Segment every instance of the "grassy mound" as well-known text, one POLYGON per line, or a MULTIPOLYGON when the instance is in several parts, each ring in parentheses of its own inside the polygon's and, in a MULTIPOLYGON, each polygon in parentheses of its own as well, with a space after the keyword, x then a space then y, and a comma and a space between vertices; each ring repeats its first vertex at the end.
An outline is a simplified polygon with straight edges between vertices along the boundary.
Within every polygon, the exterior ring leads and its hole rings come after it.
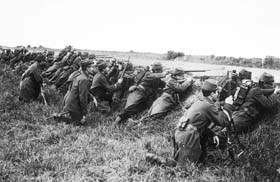
POLYGON ((77 126, 45 119, 54 112, 58 112, 61 108, 62 95, 55 95, 53 90, 47 90, 52 96, 51 100, 53 104, 49 106, 34 102, 27 104, 23 104, 18 101, 18 88, 20 77, 4 66, 0 64, 0 108, 1 112, 0 121, 0 181, 280 181, 280 176, 277 171, 280 167, 280 124, 279 120, 280 114, 265 117, 260 124, 252 133, 241 136, 241 140, 247 147, 247 153, 230 165, 226 165, 226 154, 219 151, 209 153, 207 165, 201 166, 189 165, 185 171, 179 169, 160 166, 153 166, 145 162, 144 157, 146 152, 145 145, 150 142, 153 151, 163 156, 172 156, 172 147, 170 141, 170 132, 175 126, 177 121, 184 112, 180 110, 175 111, 162 120, 151 121, 147 126, 136 130, 128 129, 116 129, 112 125, 117 113, 107 116, 97 113, 90 113, 86 126, 77 126))

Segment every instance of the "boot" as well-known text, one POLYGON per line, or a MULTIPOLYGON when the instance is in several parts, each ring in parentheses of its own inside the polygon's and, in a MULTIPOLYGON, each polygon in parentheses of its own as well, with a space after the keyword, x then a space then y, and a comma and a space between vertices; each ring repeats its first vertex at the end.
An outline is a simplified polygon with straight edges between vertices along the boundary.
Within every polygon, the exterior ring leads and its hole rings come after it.
POLYGON ((150 153, 146 153, 146 156, 145 157, 147 162, 152 163, 150 164, 165 165, 166 163, 166 159, 160 156, 158 156, 155 154, 150 153))

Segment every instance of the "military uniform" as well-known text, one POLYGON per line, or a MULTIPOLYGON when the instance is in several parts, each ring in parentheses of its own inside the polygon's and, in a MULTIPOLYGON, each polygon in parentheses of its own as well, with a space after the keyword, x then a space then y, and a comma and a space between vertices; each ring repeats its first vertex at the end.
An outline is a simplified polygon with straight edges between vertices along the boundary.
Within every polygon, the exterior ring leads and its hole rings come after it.
POLYGON ((117 84, 113 85, 115 84, 110 85, 105 76, 102 72, 99 71, 94 75, 92 83, 90 90, 93 95, 97 100, 99 106, 97 109, 101 111, 110 111, 110 106, 112 102, 112 99, 113 91, 117 89, 118 87, 118 85, 117 84))
MULTIPOLYGON (((211 123, 215 123, 215 124, 220 126, 224 126, 228 125, 230 117, 231 111, 231 106, 227 107, 226 106, 227 110, 222 110, 215 105, 214 102, 207 97, 202 97, 196 102, 195 102, 180 120, 180 121, 174 135, 175 149, 174 158, 179 166, 185 166, 188 160, 192 162, 198 162, 203 153, 205 156, 207 141, 212 141, 212 137, 216 135, 208 128, 211 123)), ((209 79, 205 81, 203 88, 214 91, 215 87, 211 86, 207 88, 207 81, 213 85, 215 83, 209 79)))
POLYGON ((219 97, 219 101, 223 101, 229 96, 234 96, 236 92, 242 83, 242 80, 247 79, 245 80, 250 80, 251 78, 251 72, 248 71, 244 69, 243 69, 241 70, 240 71, 238 75, 236 75, 238 74, 234 71, 231 72, 231 75, 229 75, 230 72, 223 78, 219 81, 219 87, 220 85, 222 89, 221 89, 219 97))
POLYGON ((76 122, 81 120, 87 113, 88 96, 89 92, 89 85, 87 73, 83 71, 79 70, 71 74, 67 82, 70 82, 70 84, 67 92, 64 98, 64 106, 63 111, 68 111, 71 117, 72 121, 76 122))
POLYGON ((76 70, 72 67, 74 66, 70 66, 69 68, 65 69, 66 70, 61 73, 61 74, 56 80, 54 84, 56 88, 59 88, 67 81, 68 77, 76 70))
POLYGON ((248 131, 256 122, 261 115, 265 110, 271 109, 276 106, 279 102, 279 98, 276 94, 272 94, 268 96, 265 95, 263 90, 259 87, 254 87, 256 88, 251 88, 245 99, 245 101, 241 106, 239 110, 234 112, 232 117, 235 125, 236 130, 238 133, 242 133, 248 131))
POLYGON ((135 88, 129 93, 125 107, 123 111, 121 112, 116 120, 116 123, 120 123, 118 122, 125 120, 131 116, 147 108, 155 99, 157 92, 159 88, 164 88, 165 84, 165 82, 161 80, 165 75, 161 73, 153 73, 149 71, 147 71, 143 74, 145 74, 138 85, 133 86, 131 86, 135 88))
MULTIPOLYGON (((179 103, 180 101, 180 97, 192 84, 192 80, 178 80, 178 77, 171 75, 170 75, 168 79, 162 95, 154 101, 151 107, 148 112, 148 116, 156 115, 165 113, 176 107, 179 103)), ((183 70, 178 68, 173 72, 177 74, 180 72, 181 76, 185 75, 184 74, 183 70)))
POLYGON ((35 62, 26 70, 22 76, 22 79, 20 83, 20 88, 19 99, 28 102, 34 100, 38 97, 41 91, 41 85, 43 81, 41 74, 41 70, 38 62, 35 62))

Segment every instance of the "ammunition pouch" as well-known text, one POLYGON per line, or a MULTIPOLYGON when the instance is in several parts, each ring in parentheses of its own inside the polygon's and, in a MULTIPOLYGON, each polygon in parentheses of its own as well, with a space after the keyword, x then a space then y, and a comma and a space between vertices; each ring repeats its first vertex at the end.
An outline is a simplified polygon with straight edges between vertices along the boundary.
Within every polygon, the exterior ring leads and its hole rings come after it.
POLYGON ((250 89, 250 86, 243 84, 241 84, 239 89, 233 104, 236 108, 236 110, 238 110, 240 106, 244 103, 247 95, 250 89))

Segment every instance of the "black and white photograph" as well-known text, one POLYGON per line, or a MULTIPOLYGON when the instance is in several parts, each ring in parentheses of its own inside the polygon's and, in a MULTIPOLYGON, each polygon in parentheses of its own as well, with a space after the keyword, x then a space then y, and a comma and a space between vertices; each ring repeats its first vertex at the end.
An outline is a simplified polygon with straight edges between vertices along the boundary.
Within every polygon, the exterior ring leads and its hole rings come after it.
POLYGON ((270 182, 280 181, 280 1, 275 0, 1 0, 0 55, 0 182, 178 182, 231 182, 235 181, 270 182))

